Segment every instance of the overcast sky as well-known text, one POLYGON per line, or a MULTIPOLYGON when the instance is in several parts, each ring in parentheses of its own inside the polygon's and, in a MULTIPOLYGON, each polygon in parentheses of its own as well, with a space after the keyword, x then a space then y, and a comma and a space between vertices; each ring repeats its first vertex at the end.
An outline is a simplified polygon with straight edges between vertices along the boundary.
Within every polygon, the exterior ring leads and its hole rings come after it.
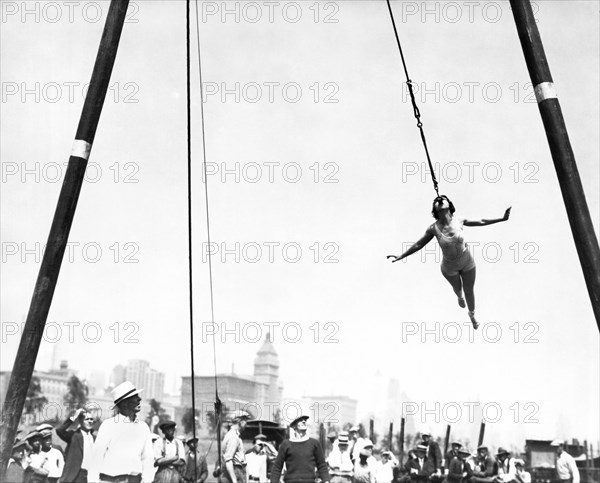
MULTIPOLYGON (((217 371, 251 374, 254 357, 270 325, 286 395, 347 394, 364 402, 387 397, 370 391, 375 372, 398 379, 403 392, 421 408, 464 406, 473 401, 500 407, 502 414, 491 430, 501 439, 569 437, 599 441, 599 333, 585 286, 555 172, 508 2, 392 2, 441 191, 452 199, 460 217, 499 218, 512 205, 510 222, 464 230, 477 262, 476 302, 481 328, 474 335, 439 267, 440 253, 434 240, 424 252, 392 265, 384 256, 400 252, 422 235, 429 224, 433 191, 385 1, 343 1, 333 2, 205 2, 199 6, 201 52, 205 91, 206 148, 213 260, 217 371)), ((49 369, 53 346, 84 377, 136 357, 150 360, 153 367, 167 373, 168 391, 189 371, 186 130, 185 5, 182 1, 136 1, 130 9, 70 237, 70 242, 49 316, 50 328, 38 355, 38 369, 49 369)), ((109 2, 2 2, 1 44, 2 110, 1 122, 2 370, 11 369, 20 338, 15 326, 25 319, 77 124, 109 2)), ((533 6, 593 219, 599 220, 599 8, 595 1, 540 1, 533 6)), ((193 234, 196 373, 213 374, 210 316, 198 68, 193 26, 193 234)), ((440 411, 437 419, 426 415, 423 424, 440 433, 450 417, 440 411)), ((466 425, 466 412, 460 423, 475 435, 479 421, 466 425)))

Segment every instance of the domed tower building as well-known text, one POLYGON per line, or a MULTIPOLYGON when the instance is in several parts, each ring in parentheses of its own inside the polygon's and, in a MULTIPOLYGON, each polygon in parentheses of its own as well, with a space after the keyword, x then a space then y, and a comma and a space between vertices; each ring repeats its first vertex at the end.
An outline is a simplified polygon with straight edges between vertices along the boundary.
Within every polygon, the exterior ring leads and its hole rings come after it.
MULTIPOLYGON (((264 341, 255 358, 254 365, 254 376, 256 381, 265 384, 263 397, 265 402, 273 406, 273 412, 280 407, 283 389, 279 382, 279 358, 270 337, 270 333, 267 333, 264 341)), ((273 418, 272 414, 269 419, 273 418)))

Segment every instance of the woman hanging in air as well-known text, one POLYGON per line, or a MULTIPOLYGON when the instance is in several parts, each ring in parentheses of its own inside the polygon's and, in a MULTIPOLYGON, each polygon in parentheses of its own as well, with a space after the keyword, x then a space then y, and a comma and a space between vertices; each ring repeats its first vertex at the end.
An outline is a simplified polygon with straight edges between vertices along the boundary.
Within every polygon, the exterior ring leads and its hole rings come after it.
POLYGON ((393 258, 392 262, 396 262, 422 249, 435 235, 441 248, 443 256, 441 266, 441 272, 451 285, 458 298, 459 307, 465 307, 465 298, 469 316, 475 330, 479 325, 475 317, 474 283, 476 276, 476 269, 475 262, 464 239, 463 232, 463 226, 484 226, 508 220, 511 212, 510 206, 505 212, 502 218, 493 219, 471 220, 454 217, 455 207, 446 195, 435 197, 433 202, 432 215, 437 221, 428 227, 423 237, 416 242, 400 256, 388 255, 388 259, 393 258))

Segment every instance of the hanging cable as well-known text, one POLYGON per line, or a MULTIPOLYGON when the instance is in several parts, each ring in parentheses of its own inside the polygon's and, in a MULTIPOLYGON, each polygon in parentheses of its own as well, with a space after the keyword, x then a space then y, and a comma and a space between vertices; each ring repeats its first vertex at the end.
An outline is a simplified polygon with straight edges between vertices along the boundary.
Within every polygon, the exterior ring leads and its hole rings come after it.
MULTIPOLYGON (((207 166, 204 105, 204 90, 203 85, 200 37, 198 0, 195 0, 196 29, 198 62, 199 85, 201 101, 200 103, 201 119, 202 142, 203 164, 204 189, 205 197, 207 240, 208 246, 211 246, 208 185, 207 166)), ((221 460, 222 456, 221 447, 221 431, 222 423, 221 418, 222 408, 222 404, 218 394, 218 383, 216 353, 216 342, 215 331, 213 330, 212 338, 213 352, 213 367, 215 390, 215 397, 214 410, 216 430, 217 448, 217 464, 214 473, 215 477, 219 475, 222 467, 221 460)), ((213 328, 215 324, 214 307, 214 296, 212 266, 212 256, 209 252, 208 258, 210 297, 211 321, 213 328)))
POLYGON ((435 191, 439 197, 438 185, 426 141, 425 134, 423 128, 423 123, 421 122, 419 109, 416 103, 412 82, 409 76, 399 37, 390 1, 391 0, 386 0, 395 35, 403 66, 406 77, 406 81, 409 91, 413 108, 413 112, 416 119, 425 151, 430 170, 435 191))

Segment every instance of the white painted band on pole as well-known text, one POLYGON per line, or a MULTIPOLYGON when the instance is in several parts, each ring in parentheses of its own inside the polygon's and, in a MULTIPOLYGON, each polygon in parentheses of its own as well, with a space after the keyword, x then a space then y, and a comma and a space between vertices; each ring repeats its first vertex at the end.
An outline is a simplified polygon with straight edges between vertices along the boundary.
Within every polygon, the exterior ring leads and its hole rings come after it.
POLYGON ((89 157, 91 150, 92 145, 85 141, 76 139, 73 143, 71 154, 73 156, 85 159, 87 161, 89 157))
POLYGON ((553 98, 557 98, 556 91, 553 82, 543 82, 534 87, 536 99, 538 104, 547 99, 553 98))

